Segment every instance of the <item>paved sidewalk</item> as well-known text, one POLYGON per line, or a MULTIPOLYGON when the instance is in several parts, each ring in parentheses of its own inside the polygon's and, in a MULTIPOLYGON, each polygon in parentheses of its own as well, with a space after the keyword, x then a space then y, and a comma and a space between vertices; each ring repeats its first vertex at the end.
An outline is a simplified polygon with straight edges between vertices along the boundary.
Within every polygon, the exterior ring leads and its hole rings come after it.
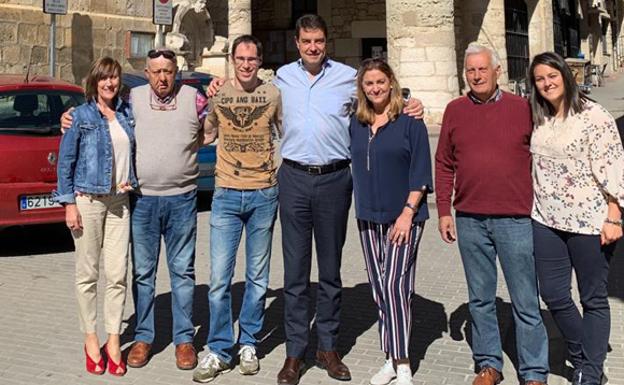
MULTIPOLYGON (((8 229, 0 234, 0 384, 191 384, 191 372, 176 370, 171 339, 170 295, 168 274, 162 257, 158 277, 156 309, 158 339, 155 344, 155 356, 143 369, 130 369, 124 378, 88 375, 85 371, 74 293, 72 241, 63 226, 37 226, 26 229, 8 229)), ((418 263, 411 352, 415 385, 471 384, 473 373, 470 347, 466 339, 468 315, 466 286, 457 247, 444 244, 437 234, 436 209, 432 206, 432 218, 427 224, 422 241, 418 263)), ((355 221, 351 220, 345 249, 342 273, 344 288, 340 349, 353 374, 352 384, 367 384, 370 377, 384 362, 379 350, 376 317, 355 228, 355 221)), ((214 384, 274 384, 285 355, 284 346, 282 284, 283 271, 279 222, 275 231, 267 314, 260 351, 262 371, 256 376, 244 377, 235 370, 218 378, 214 384)), ((619 254, 612 263, 609 291, 612 308, 612 332, 606 370, 610 384, 624 385, 624 255, 619 254)), ((208 204, 203 200, 200 212, 194 323, 197 329, 196 348, 203 350, 208 326, 207 285, 209 275, 208 256, 208 204)), ((501 275, 499 283, 501 333, 506 353, 505 384, 517 384, 514 367, 515 357, 510 305, 504 281, 501 275)), ((567 384, 563 343, 547 312, 543 312, 551 339, 551 385, 567 384)), ((595 89, 592 95, 618 115, 624 114, 624 75, 601 89, 595 89)), ((301 384, 339 384, 317 368, 311 367, 302 378, 301 384)), ((126 305, 123 342, 126 347, 132 342, 133 304, 130 295, 126 305)), ((233 291, 235 309, 240 308, 244 260, 239 258, 233 291)), ((309 362, 315 345, 313 337, 309 362)), ((432 138, 432 149, 436 144, 436 138, 432 138)), ((317 277, 315 267, 311 277, 317 277)))

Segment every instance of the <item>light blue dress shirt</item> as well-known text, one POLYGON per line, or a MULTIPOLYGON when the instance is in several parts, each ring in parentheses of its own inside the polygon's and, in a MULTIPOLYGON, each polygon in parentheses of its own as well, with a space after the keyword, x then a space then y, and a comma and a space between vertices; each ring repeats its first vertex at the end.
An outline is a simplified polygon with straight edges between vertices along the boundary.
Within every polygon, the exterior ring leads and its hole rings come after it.
POLYGON ((356 69, 329 59, 325 60, 321 72, 311 79, 300 60, 281 67, 278 71, 274 83, 281 91, 283 110, 283 135, 281 147, 282 157, 307 165, 323 165, 350 158, 350 141, 349 128, 351 108, 356 98, 356 69))

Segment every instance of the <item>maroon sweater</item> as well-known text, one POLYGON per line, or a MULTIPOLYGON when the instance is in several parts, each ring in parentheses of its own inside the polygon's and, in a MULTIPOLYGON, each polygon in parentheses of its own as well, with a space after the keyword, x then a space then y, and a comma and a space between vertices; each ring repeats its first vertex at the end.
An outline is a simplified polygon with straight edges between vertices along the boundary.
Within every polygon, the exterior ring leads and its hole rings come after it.
POLYGON ((531 156, 529 148, 532 125, 529 103, 522 98, 505 92, 500 100, 486 104, 476 104, 467 97, 461 97, 449 103, 444 114, 435 160, 435 179, 436 199, 439 217, 451 215, 451 199, 454 187, 455 192, 454 207, 458 211, 474 214, 497 215, 530 215, 532 204, 531 156))

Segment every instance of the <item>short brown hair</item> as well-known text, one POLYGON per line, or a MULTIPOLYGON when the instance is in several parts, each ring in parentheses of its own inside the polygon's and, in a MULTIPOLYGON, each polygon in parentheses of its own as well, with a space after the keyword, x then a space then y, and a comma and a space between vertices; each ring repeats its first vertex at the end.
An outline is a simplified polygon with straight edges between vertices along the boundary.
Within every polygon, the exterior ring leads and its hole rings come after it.
POLYGON ((295 28, 295 36, 297 40, 299 38, 301 29, 308 30, 320 29, 324 34, 326 39, 328 34, 327 29, 327 25, 325 21, 321 16, 314 14, 307 14, 302 16, 296 21, 295 28))
POLYGON ((371 103, 366 96, 362 88, 363 77, 366 72, 373 70, 379 70, 389 78, 391 87, 388 114, 389 121, 394 121, 402 111, 403 107, 403 100, 399 83, 392 69, 383 59, 377 58, 370 59, 365 59, 361 64, 357 76, 357 102, 356 117, 362 123, 369 124, 373 124, 375 119, 375 113, 371 103))
POLYGON ((255 45, 257 52, 257 58, 258 56, 261 60, 263 56, 263 48, 262 44, 260 40, 254 36, 246 34, 248 35, 242 35, 238 37, 233 41, 232 45, 231 56, 234 57, 237 47, 242 43, 255 45))
POLYGON ((120 86, 121 84, 122 68, 118 61, 110 57, 102 57, 93 63, 90 69, 85 82, 85 96, 87 100, 97 99, 97 84, 101 79, 116 75, 120 78, 120 86))

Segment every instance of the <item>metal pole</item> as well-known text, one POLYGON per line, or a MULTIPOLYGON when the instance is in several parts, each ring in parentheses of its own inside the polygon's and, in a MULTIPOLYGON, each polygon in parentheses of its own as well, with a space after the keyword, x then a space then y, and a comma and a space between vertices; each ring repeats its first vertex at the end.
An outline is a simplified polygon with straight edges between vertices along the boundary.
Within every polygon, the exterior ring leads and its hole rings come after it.
POLYGON ((49 45, 49 73, 51 77, 55 77, 55 51, 56 29, 56 14, 51 14, 50 32, 49 34, 50 38, 49 45))
POLYGON ((164 26, 160 25, 157 25, 157 31, 155 41, 155 48, 165 47, 164 36, 164 26))

